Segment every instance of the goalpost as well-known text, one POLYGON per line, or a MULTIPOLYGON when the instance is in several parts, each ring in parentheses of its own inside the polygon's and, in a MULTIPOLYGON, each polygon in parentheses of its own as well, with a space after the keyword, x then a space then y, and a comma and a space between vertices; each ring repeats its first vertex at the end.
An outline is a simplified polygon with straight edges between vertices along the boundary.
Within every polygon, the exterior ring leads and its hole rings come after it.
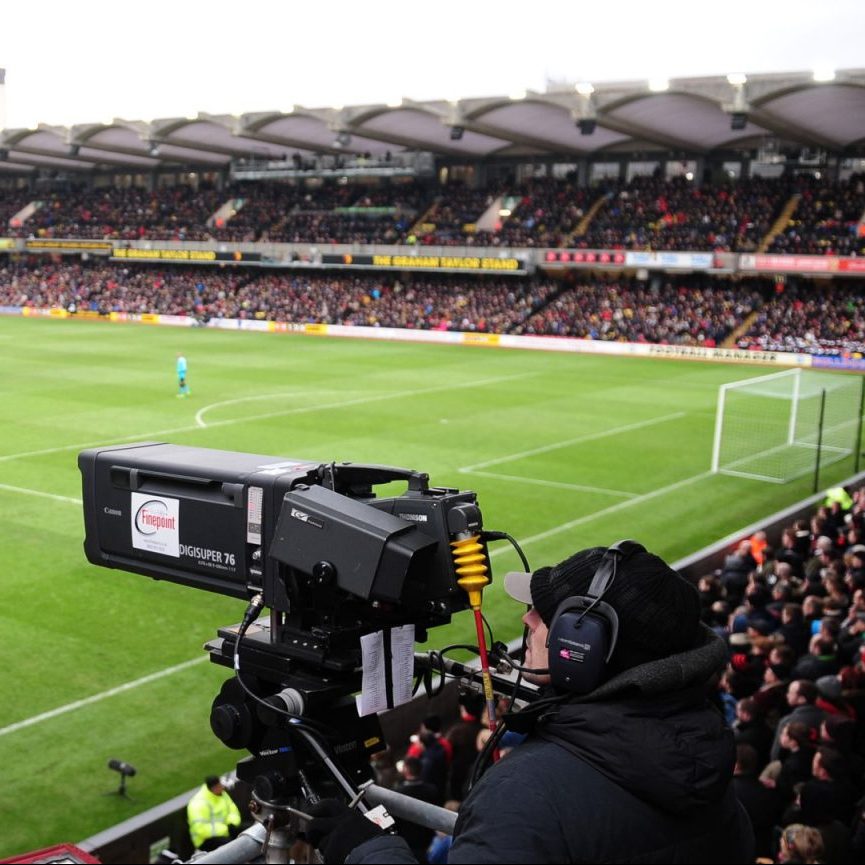
POLYGON ((711 471, 783 484, 816 469, 819 454, 820 466, 827 466, 854 453, 859 446, 863 385, 858 376, 824 374, 795 368, 771 374, 724 384, 719 388, 711 471))

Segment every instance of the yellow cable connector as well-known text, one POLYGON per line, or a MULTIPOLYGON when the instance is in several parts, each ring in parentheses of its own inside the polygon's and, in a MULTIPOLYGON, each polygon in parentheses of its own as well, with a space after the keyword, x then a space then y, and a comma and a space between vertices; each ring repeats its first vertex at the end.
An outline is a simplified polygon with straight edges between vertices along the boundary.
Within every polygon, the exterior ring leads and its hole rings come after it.
POLYGON ((458 584, 468 594, 471 607, 477 609, 481 606, 482 591, 489 583, 487 559, 478 534, 470 537, 452 541, 451 544, 458 584))

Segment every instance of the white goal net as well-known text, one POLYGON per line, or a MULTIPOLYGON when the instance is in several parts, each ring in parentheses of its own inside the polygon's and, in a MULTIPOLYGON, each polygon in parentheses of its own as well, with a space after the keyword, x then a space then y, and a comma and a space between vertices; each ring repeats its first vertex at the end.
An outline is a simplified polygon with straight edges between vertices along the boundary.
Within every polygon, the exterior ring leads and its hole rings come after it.
POLYGON ((858 376, 826 374, 797 368, 722 385, 719 390, 711 471, 780 483, 784 483, 815 470, 819 447, 820 466, 827 466, 848 456, 858 447, 862 384, 858 376))

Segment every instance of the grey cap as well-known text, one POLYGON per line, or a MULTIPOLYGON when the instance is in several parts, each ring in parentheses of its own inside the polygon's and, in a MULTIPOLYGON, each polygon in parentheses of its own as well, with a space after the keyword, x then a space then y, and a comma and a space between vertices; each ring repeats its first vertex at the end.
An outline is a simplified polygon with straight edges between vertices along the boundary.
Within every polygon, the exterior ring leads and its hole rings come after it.
POLYGON ((522 572, 509 572, 504 575, 503 585, 505 592, 514 599, 526 605, 533 605, 530 586, 532 577, 532 573, 522 572))

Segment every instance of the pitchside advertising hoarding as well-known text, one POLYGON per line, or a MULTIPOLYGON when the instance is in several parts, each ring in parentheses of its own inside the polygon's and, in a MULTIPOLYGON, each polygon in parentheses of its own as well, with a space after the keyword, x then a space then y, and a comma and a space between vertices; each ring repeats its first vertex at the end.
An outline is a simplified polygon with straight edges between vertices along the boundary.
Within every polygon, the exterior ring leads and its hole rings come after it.
POLYGON ((745 271, 780 273, 836 273, 856 275, 865 273, 865 258, 830 256, 778 255, 765 254, 761 255, 740 255, 739 260, 739 269, 745 271))
MULTIPOLYGON (((278 333, 303 333, 308 335, 488 346, 517 349, 628 356, 754 364, 785 367, 798 366, 861 372, 865 372, 865 359, 855 354, 848 356, 820 356, 798 353, 642 343, 629 343, 550 336, 524 336, 475 332, 381 328, 313 323, 296 323, 249 319, 212 319, 205 325, 210 328, 278 333)), ((61 318, 99 318, 116 322, 136 322, 148 324, 189 327, 201 324, 193 317, 150 314, 111 313, 107 316, 92 312, 72 314, 62 309, 6 307, 0 307, 0 314, 61 318)))
POLYGON ((811 365, 815 368, 865 372, 865 358, 855 357, 814 356, 811 365))

